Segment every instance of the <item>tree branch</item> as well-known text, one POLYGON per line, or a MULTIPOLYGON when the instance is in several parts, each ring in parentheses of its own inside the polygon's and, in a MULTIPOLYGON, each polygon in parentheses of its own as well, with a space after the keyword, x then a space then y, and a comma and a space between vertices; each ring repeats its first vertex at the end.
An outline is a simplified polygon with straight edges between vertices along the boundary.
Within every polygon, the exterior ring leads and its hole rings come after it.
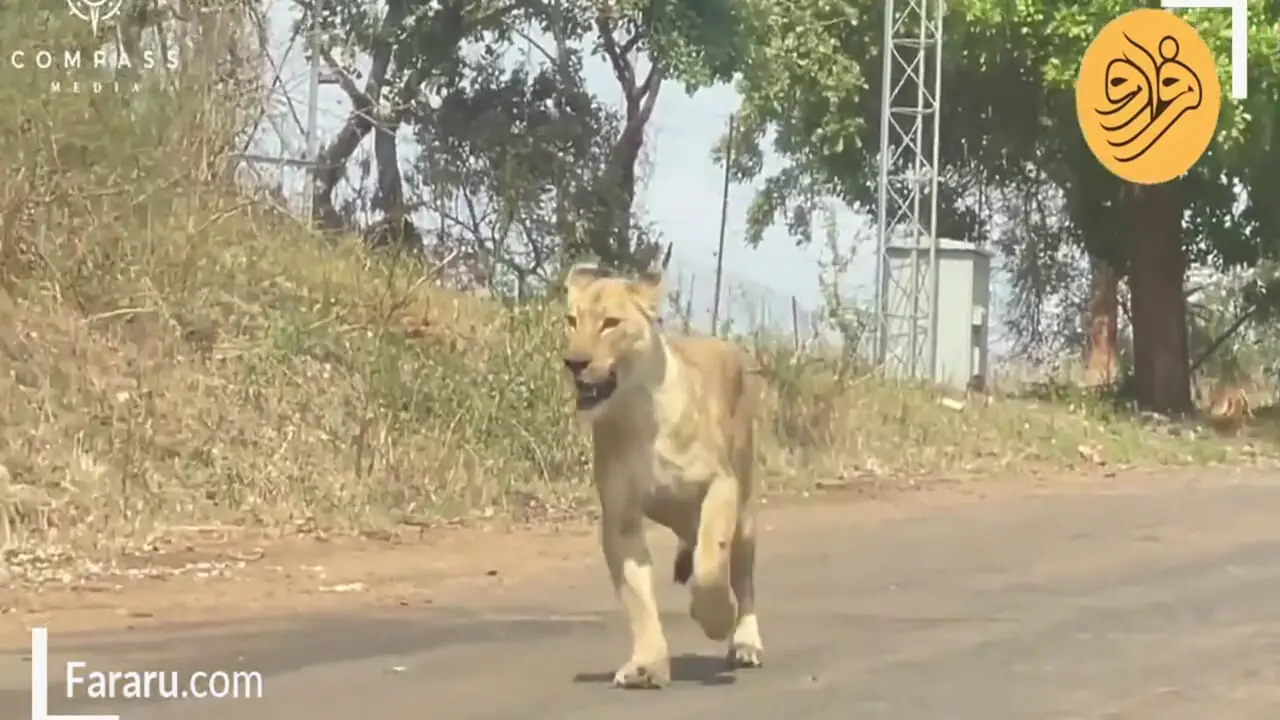
MULTIPOLYGON (((323 57, 335 72, 339 85, 352 101, 353 108, 335 138, 317 157, 313 173, 312 220, 323 231, 341 231, 346 223, 332 202, 333 192, 344 173, 350 158, 368 133, 372 131, 377 123, 377 102, 390 67, 394 44, 387 33, 374 46, 372 53, 373 59, 368 79, 362 92, 348 74, 334 61, 331 53, 324 51, 323 57)), ((390 0, 382 25, 384 29, 396 27, 403 23, 406 12, 404 0, 390 0)))
POLYGON ((1244 324, 1254 317, 1262 309, 1260 305, 1255 304, 1236 318, 1234 322, 1223 332, 1211 341, 1205 349, 1191 364, 1189 373, 1194 375, 1220 348, 1224 344, 1242 328, 1244 324))
POLYGON ((637 31, 632 37, 625 41, 619 49, 620 53, 625 57, 629 57, 632 52, 639 46, 640 42, 644 39, 645 35, 644 31, 637 31))
POLYGON ((655 106, 662 77, 660 66, 655 62, 652 66, 637 94, 644 99, 640 112, 641 122, 646 123, 649 119, 655 106))
POLYGON ((554 66, 558 64, 558 58, 521 28, 514 27, 513 32, 532 47, 550 63, 554 66))
POLYGON ((595 24, 600 37, 603 50, 610 63, 612 69, 626 96, 630 98, 634 92, 636 87, 635 73, 628 56, 620 49, 614 36, 614 28, 612 19, 605 14, 606 10, 602 8, 595 17, 595 24))

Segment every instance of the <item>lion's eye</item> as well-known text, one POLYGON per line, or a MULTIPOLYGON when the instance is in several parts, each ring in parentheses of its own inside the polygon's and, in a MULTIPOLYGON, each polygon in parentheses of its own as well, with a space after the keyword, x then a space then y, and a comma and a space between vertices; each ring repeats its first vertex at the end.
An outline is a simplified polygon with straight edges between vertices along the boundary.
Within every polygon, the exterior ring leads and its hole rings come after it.
POLYGON ((565 321, 569 328, 576 328, 577 320, 575 316, 571 314, 567 314, 569 315, 565 315, 565 321))
POLYGON ((620 324, 621 320, 618 318, 608 317, 603 320, 601 328, 603 332, 604 331, 616 327, 620 324))

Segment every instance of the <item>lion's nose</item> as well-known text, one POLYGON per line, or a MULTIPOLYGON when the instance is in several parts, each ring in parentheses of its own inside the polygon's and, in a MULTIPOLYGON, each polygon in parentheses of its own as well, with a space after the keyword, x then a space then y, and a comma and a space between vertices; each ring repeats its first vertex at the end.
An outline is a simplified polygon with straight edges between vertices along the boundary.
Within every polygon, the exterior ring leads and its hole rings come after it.
POLYGON ((567 356, 563 359, 564 365, 574 378, 578 377, 587 367, 590 363, 590 358, 581 354, 575 353, 567 356))

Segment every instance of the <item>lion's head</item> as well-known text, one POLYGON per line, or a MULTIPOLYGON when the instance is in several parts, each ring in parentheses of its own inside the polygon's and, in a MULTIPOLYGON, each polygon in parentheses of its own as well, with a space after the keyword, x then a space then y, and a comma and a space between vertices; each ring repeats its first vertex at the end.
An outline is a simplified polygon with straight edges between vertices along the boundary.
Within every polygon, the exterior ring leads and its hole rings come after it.
POLYGON ((568 309, 566 316, 567 346, 563 361, 574 383, 578 410, 590 419, 599 416, 613 397, 637 385, 648 360, 654 358, 654 344, 662 277, 661 272, 650 271, 633 280, 612 276, 600 268, 590 265, 577 265, 570 270, 565 281, 568 309))

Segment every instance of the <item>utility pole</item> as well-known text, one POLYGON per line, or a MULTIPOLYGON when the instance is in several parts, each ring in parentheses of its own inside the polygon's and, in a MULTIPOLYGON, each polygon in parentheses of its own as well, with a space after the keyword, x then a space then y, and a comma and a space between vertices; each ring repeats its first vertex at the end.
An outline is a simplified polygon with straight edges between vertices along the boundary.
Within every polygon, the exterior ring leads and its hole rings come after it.
POLYGON ((719 327, 718 323, 720 306, 727 219, 728 199, 735 132, 735 117, 731 114, 728 120, 728 128, 726 149, 724 161, 724 171, 722 193, 721 212, 714 284, 714 294, 712 314, 712 335, 718 335, 719 327))

